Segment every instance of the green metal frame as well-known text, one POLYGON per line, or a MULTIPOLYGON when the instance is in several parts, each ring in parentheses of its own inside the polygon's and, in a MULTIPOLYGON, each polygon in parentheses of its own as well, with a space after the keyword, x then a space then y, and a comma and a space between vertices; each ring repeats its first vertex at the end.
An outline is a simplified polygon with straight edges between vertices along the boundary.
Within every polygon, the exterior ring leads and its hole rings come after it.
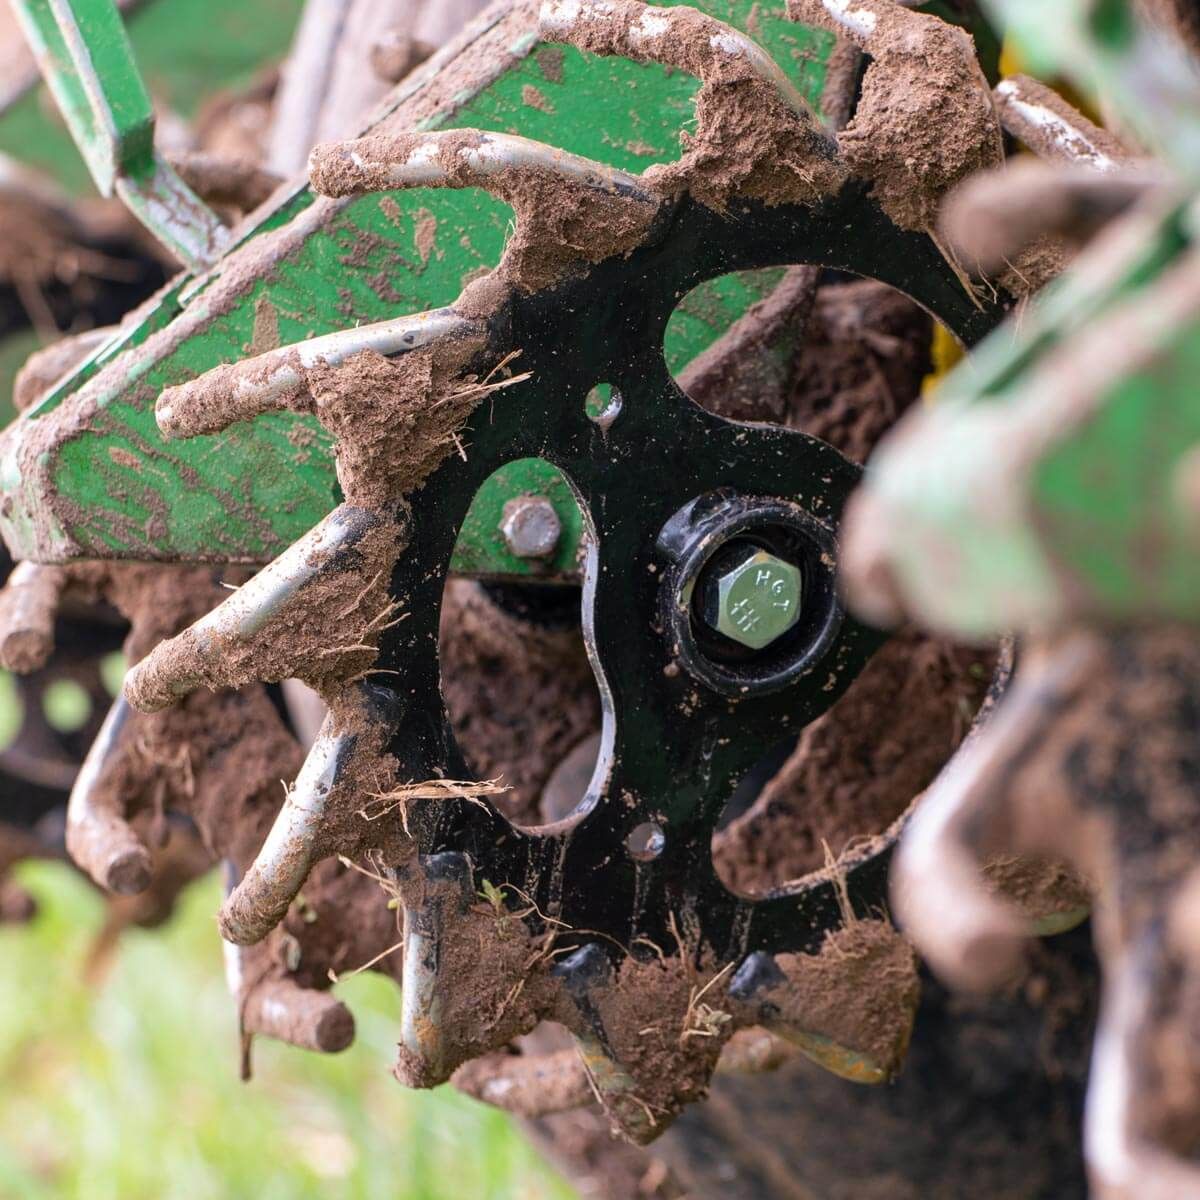
MULTIPOLYGON (((320 200, 301 181, 205 273, 197 269, 205 249, 188 254, 194 269, 177 278, 7 432, 0 447, 0 482, 6 497, 0 524, 16 555, 50 562, 78 557, 268 561, 321 519, 339 498, 328 439, 315 421, 280 414, 214 437, 164 443, 154 422, 153 403, 161 389, 253 352, 344 328, 450 304, 468 280, 498 262, 512 217, 507 207, 481 193, 431 190, 339 201, 320 200), (213 301, 239 273, 252 278, 232 301, 213 301), (63 404, 73 413, 70 425, 57 422, 63 404)), ((423 111, 419 129, 468 127, 515 132, 632 172, 675 159, 699 83, 681 72, 539 44, 531 20, 519 28, 506 16, 493 77, 430 107, 426 99, 439 82, 437 61, 408 79, 392 94, 391 111, 423 111)), ((117 187, 144 220, 148 215, 137 196, 175 197, 173 174, 153 152, 150 108, 112 0, 19 0, 50 82, 101 189, 117 187), (100 83, 88 93, 80 82, 89 74, 100 83)), ((552 468, 536 461, 505 466, 485 486, 464 530, 454 569, 487 576, 560 578, 575 574, 583 526, 573 500, 552 468), (554 503, 565 531, 553 564, 534 564, 510 555, 496 526, 506 500, 527 493, 545 494, 554 503)), ((700 0, 694 5, 755 36, 814 107, 819 101, 833 37, 763 11, 753 0, 700 0)), ((775 270, 713 280, 680 302, 663 347, 671 371, 678 373, 778 281, 775 270)), ((191 11, 195 0, 159 0, 138 21, 169 10, 191 11)), ((478 24, 473 39, 495 38, 497 29, 478 24)), ((173 231, 146 221, 170 244, 173 231)), ((986 57, 994 59, 995 43, 985 38, 986 57)))
POLYGON ((112 0, 13 0, 15 11, 49 87, 102 196, 118 193, 138 218, 188 269, 201 269, 211 263, 227 245, 228 233, 215 214, 201 202, 154 147, 155 119, 150 97, 139 73, 120 14, 112 0))
MULTIPOLYGON (((286 53, 302 8, 302 0, 141 0, 124 17, 135 60, 147 89, 158 104, 187 121, 195 118, 206 101, 223 91, 243 89, 286 53)), ((86 164, 75 150, 71 134, 39 88, 34 88, 0 111, 0 151, 45 173, 67 192, 80 195, 90 192, 93 186, 86 164)))
MULTIPOLYGON (((337 202, 318 199, 301 183, 206 275, 182 275, 5 434, 1 472, 8 503, 0 522, 18 555, 46 560, 86 557, 260 561, 273 557, 326 514, 338 497, 327 437, 314 422, 289 416, 266 418, 227 435, 166 444, 154 424, 153 403, 160 390, 257 349, 452 302, 470 277, 498 262, 512 215, 505 206, 480 193, 433 190, 337 202), (208 310, 209 299, 249 256, 257 256, 256 281, 220 312, 208 310), (64 402, 82 416, 69 431, 56 432, 31 463, 26 448, 64 402), (258 238, 282 227, 265 252, 258 238)), ((697 81, 679 72, 539 45, 533 28, 517 32, 505 49, 510 58, 490 82, 441 103, 420 122, 423 129, 464 126, 513 131, 634 171, 678 157, 678 134, 687 125, 697 81)), ((702 7, 743 29, 751 28, 810 101, 819 98, 832 37, 777 17, 760 16, 751 0, 704 0, 702 7)), ((665 350, 677 372, 769 287, 775 276, 718 280, 673 323, 665 350)), ((481 540, 465 547, 459 563, 481 573, 525 576, 545 570, 509 555, 497 531, 482 517, 467 522, 481 540)), ((524 465, 501 471, 480 511, 498 511, 506 498, 534 490, 558 496, 549 467, 524 465)), ((436 63, 400 86, 391 107, 419 105, 436 81, 436 63)), ((562 496, 563 562, 575 561, 579 523, 562 496)))

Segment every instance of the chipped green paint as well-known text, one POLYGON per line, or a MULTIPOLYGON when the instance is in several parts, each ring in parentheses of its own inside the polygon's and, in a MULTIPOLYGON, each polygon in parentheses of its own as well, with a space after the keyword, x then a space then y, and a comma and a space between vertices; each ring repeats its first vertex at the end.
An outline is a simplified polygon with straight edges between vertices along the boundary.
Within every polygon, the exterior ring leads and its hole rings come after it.
MULTIPOLYGON (((224 313, 206 312, 206 290, 235 255, 227 256, 206 279, 180 281, 145 309, 117 355, 107 346, 14 428, 17 437, 84 385, 95 405, 82 430, 57 444, 47 477, 12 479, 13 433, 7 434, 6 513, 0 520, 20 553, 32 557, 94 556, 169 559, 259 561, 271 558, 319 520, 339 498, 326 436, 311 420, 284 415, 263 418, 220 435, 168 443, 162 440, 153 419, 153 402, 162 388, 267 347, 354 325, 452 303, 467 280, 499 261, 512 211, 480 191, 421 190, 317 206, 302 187, 259 227, 304 230, 304 238, 268 266, 256 287, 224 313), (37 542, 32 515, 47 509, 42 492, 52 489, 64 528, 37 542)), ((541 47, 526 37, 526 56, 458 107, 427 124, 519 132, 632 171, 679 156, 678 135, 691 119, 695 79, 657 66, 584 55, 568 47, 541 47)), ((706 0, 698 6, 756 35, 809 98, 817 101, 832 38, 783 19, 781 4, 767 11, 749 0, 706 0)), ((739 278, 712 284, 705 319, 675 322, 665 349, 676 372, 762 293, 739 278)), ((503 570, 526 575, 537 569, 513 559, 503 570)), ((486 501, 492 507, 530 487, 524 477, 515 491, 486 501)), ((398 100, 423 86, 421 77, 396 92, 398 100)), ((563 555, 574 556, 578 539, 564 536, 563 555)))

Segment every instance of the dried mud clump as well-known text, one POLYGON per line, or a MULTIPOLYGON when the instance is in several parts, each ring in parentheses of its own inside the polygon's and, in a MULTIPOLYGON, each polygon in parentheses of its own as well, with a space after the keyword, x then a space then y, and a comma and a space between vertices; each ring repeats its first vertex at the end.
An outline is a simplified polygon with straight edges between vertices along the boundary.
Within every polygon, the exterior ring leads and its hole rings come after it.
MULTIPOLYGON (((248 862, 258 848, 283 798, 280 779, 291 777, 299 767, 301 752, 262 688, 257 685, 236 693, 195 692, 175 707, 153 714, 135 714, 126 724, 115 751, 105 764, 97 787, 134 820, 141 819, 161 825, 168 809, 188 815, 195 823, 211 857, 248 862)), ((213 570, 142 564, 110 564, 103 567, 72 568, 77 588, 106 597, 132 624, 125 648, 128 661, 136 664, 155 646, 204 614, 227 595, 213 570)))
POLYGON ((752 197, 768 203, 808 203, 840 190, 847 172, 815 116, 769 60, 728 27, 699 12, 685 8, 662 10, 629 0, 616 0, 588 12, 559 15, 547 33, 592 53, 665 63, 700 78, 702 85, 695 102, 696 131, 680 134, 684 152, 678 163, 653 166, 643 174, 646 183, 665 195, 689 193, 701 203, 723 212, 734 196, 752 197))
POLYGON ((895 1074, 904 1058, 920 996, 916 954, 904 939, 886 920, 854 920, 828 935, 816 955, 786 954, 775 957, 788 983, 774 994, 779 1004, 779 1020, 806 1035, 814 1035, 865 1057, 871 1065, 889 1076, 895 1074))
POLYGON ((479 779, 499 779, 509 789, 494 801, 509 819, 526 826, 542 823, 539 802, 548 779, 567 754, 601 725, 599 695, 579 629, 545 629, 504 612, 474 583, 457 579, 448 584, 443 604, 440 661, 443 694, 454 735, 479 779))
POLYGON ((872 181, 873 193, 887 214, 902 228, 921 231, 934 228, 942 198, 949 189, 974 172, 998 164, 1003 156, 1001 132, 991 92, 976 58, 973 40, 967 33, 935 17, 905 10, 887 0, 856 0, 852 11, 826 0, 789 0, 788 10, 793 19, 850 37, 871 56, 855 115, 838 135, 838 145, 852 173, 872 181))
POLYGON ((302 986, 313 989, 328 988, 332 977, 342 977, 373 963, 372 969, 399 982, 402 960, 399 945, 401 934, 399 913, 389 906, 390 897, 377 881, 333 858, 317 864, 282 923, 282 933, 301 953, 291 963, 290 975, 302 986))
POLYGON ((984 873, 988 884, 1036 926, 1049 925, 1048 932, 1056 932, 1082 919, 1090 909, 1092 901, 1092 889, 1076 871, 1061 859, 1036 856, 1000 856, 986 863, 984 873))
POLYGON ((803 731, 791 756, 749 809, 713 838, 714 863, 725 884, 740 894, 761 895, 823 867, 886 831, 928 786, 962 740, 985 695, 992 668, 991 655, 938 642, 910 629, 897 635, 881 649, 832 708, 803 731))
MULTIPOLYGON (((437 1062, 430 1062, 401 1045, 394 1073, 399 1081, 410 1087, 432 1087, 442 1082, 460 1065, 497 1049, 532 1030, 542 1015, 552 1009, 552 984, 548 973, 550 937, 534 935, 519 916, 482 898, 448 920, 439 944, 435 1008, 438 1014, 436 1029, 418 1029, 419 1038, 435 1034, 438 1046, 437 1062)), ((427 902, 423 892, 435 886, 418 879, 406 890, 405 905, 418 910, 427 902)))
POLYGON ((335 367, 319 366, 308 370, 306 378, 317 416, 336 439, 337 475, 348 503, 370 508, 391 505, 422 485, 447 456, 461 449, 456 437, 486 392, 475 376, 464 374, 465 361, 480 348, 472 339, 413 351, 391 358, 367 349, 335 367))
POLYGON ((587 183, 553 167, 550 157, 544 169, 522 163, 493 172, 481 171, 472 163, 473 152, 488 149, 490 135, 467 130, 433 135, 410 134, 373 136, 350 142, 317 147, 310 158, 310 175, 314 187, 324 195, 339 196, 389 188, 391 168, 428 149, 431 136, 436 138, 436 159, 448 187, 483 187, 512 207, 517 215, 514 227, 497 274, 507 284, 526 292, 550 288, 585 263, 596 263, 631 251, 641 244, 658 212, 658 204, 619 191, 616 183, 606 184, 602 175, 587 183))
POLYGON ((604 1100, 617 1124, 627 1132, 639 1130, 638 1140, 649 1140, 666 1128, 686 1105, 704 1096, 723 1045, 733 1031, 732 1015, 723 1009, 723 979, 715 969, 696 969, 683 954, 643 961, 629 956, 622 963, 611 984, 596 991, 594 1000, 602 1019, 611 1049, 636 1086, 632 1093, 608 1093, 604 1100))
POLYGON ((219 627, 206 622, 156 646, 153 655, 126 679, 125 693, 131 704, 142 711, 153 711, 175 702, 178 679, 200 682, 211 688, 238 688, 254 681, 274 682, 293 677, 303 679, 329 702, 339 694, 345 681, 372 668, 381 631, 394 618, 394 606, 387 592, 387 564, 394 559, 402 535, 397 525, 382 522, 366 530, 355 546, 337 561, 327 550, 328 567, 317 557, 318 581, 280 605, 270 621, 245 634, 237 628, 240 619, 252 617, 252 609, 241 615, 237 609, 247 601, 236 592, 223 600, 230 619, 219 627))

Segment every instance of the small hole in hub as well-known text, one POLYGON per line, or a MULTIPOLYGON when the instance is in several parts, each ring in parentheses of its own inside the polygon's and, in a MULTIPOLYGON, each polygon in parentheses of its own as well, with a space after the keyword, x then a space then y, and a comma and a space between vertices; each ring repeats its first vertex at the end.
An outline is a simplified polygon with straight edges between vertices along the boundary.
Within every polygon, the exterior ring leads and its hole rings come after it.
POLYGON ((654 822, 649 821, 638 824, 629 834, 626 839, 626 846, 631 856, 638 861, 650 861, 660 856, 665 847, 665 834, 661 826, 654 822))
POLYGON ((594 386, 589 392, 585 400, 585 413, 602 431, 607 432, 620 415, 623 404, 623 399, 619 390, 609 383, 603 382, 594 386))

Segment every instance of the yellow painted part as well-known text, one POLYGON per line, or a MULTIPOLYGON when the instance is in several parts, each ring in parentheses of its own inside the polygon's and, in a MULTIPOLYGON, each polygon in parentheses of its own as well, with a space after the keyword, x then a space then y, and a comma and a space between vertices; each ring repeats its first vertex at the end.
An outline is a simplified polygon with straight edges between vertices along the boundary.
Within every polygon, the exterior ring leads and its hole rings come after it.
POLYGON ((783 1029, 776 1031, 809 1058, 833 1074, 852 1082, 871 1085, 883 1084, 890 1078, 886 1068, 866 1055, 836 1043, 823 1035, 783 1029))
POLYGON ((930 355, 933 369, 922 382, 922 397, 927 403, 935 399, 936 391, 942 379, 963 359, 965 352, 958 340, 940 323, 935 323, 930 349, 930 355))
POLYGON ((1045 78, 1030 70, 1013 39, 1006 37, 1003 42, 999 63, 999 70, 1002 78, 1018 74, 1030 75, 1051 87, 1069 103, 1090 120, 1099 125, 1104 126, 1104 121, 1095 98, 1079 92, 1073 84, 1060 77, 1045 78))
POLYGON ((1049 937, 1068 931, 1078 926, 1090 916, 1090 908, 1085 906, 1060 912, 1044 914, 1034 919, 1033 924, 1033 934, 1038 937, 1049 937))

